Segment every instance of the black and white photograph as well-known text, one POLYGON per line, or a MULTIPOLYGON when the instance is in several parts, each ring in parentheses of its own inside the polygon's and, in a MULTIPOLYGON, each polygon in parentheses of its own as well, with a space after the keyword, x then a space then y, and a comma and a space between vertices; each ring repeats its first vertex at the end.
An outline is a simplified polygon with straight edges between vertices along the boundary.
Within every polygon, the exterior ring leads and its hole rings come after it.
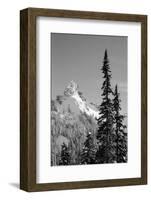
POLYGON ((118 163, 128 163, 128 110, 127 100, 128 96, 127 91, 127 36, 90 35, 82 34, 56 33, 51 33, 51 90, 51 123, 50 130, 51 128, 50 165, 53 166, 80 165, 118 163))
POLYGON ((100 12, 81 10, 68 10, 44 8, 27 8, 20 11, 20 31, 21 35, 20 40, 20 189, 30 192, 43 191, 97 188, 107 187, 139 185, 147 185, 147 179, 147 62, 147 15, 137 14, 106 12, 100 12))

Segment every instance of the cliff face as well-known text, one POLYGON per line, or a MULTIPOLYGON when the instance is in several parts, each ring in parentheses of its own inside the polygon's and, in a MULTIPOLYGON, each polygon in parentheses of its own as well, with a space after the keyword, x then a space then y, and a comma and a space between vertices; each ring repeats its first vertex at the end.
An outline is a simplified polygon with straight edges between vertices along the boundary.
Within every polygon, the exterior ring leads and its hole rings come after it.
POLYGON ((72 80, 66 88, 65 87, 64 95, 67 97, 69 97, 74 100, 74 102, 78 107, 81 112, 87 114, 88 116, 92 116, 93 118, 97 118, 99 117, 99 113, 97 109, 93 106, 91 105, 93 104, 89 104, 86 99, 83 95, 78 89, 79 89, 77 84, 73 81, 72 80))

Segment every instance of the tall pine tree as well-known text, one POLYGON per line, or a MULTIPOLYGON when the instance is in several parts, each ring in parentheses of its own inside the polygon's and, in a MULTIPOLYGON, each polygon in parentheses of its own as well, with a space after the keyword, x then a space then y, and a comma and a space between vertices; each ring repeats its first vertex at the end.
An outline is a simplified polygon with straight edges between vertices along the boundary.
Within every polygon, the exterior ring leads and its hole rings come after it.
POLYGON ((118 88, 116 84, 115 88, 114 95, 113 103, 114 101, 114 114, 115 112, 114 119, 115 126, 116 140, 116 162, 119 163, 127 162, 127 137, 126 126, 124 124, 124 120, 125 116, 120 114, 121 106, 120 108, 120 103, 121 101, 119 97, 118 88))
POLYGON ((101 89, 103 91, 101 95, 102 97, 102 102, 99 107, 99 111, 100 117, 99 117, 97 122, 98 124, 98 129, 97 136, 99 147, 97 153, 97 162, 100 163, 113 163, 115 160, 115 144, 114 139, 115 137, 113 127, 113 121, 114 117, 113 108, 113 104, 111 96, 113 93, 111 87, 111 74, 108 57, 107 50, 105 50, 104 58, 103 63, 101 70, 103 74, 104 81, 101 89))
POLYGON ((85 140, 81 155, 81 164, 95 164, 96 162, 96 146, 94 142, 94 135, 93 137, 92 133, 89 132, 87 135, 86 140, 85 140))

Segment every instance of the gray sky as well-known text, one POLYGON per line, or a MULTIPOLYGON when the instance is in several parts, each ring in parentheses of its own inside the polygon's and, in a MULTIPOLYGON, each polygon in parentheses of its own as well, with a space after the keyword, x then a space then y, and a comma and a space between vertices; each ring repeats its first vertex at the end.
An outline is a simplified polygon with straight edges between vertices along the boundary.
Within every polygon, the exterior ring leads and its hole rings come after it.
POLYGON ((107 49, 110 64, 110 68, 112 73, 112 88, 114 88, 115 84, 118 84, 121 99, 122 113, 127 114, 127 37, 119 36, 103 36, 75 34, 71 34, 51 33, 51 53, 52 87, 52 99, 55 99, 56 95, 59 95, 63 94, 65 88, 71 80, 75 81, 79 86, 79 90, 82 91, 87 100, 91 102, 95 103, 99 105, 101 102, 101 90, 103 78, 102 79, 103 75, 100 69, 102 65, 104 54, 105 49, 107 49))

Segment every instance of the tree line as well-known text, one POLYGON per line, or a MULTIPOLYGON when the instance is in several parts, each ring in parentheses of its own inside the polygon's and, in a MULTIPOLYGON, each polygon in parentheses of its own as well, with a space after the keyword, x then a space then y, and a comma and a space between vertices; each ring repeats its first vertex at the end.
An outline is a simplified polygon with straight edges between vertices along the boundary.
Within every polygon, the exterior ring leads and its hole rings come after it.
MULTIPOLYGON (((87 134, 86 139, 83 145, 82 151, 80 153, 80 160, 81 160, 80 164, 88 164, 111 163, 123 163, 127 162, 127 128, 124 122, 125 116, 121 114, 121 103, 120 94, 118 90, 118 86, 116 83, 114 91, 112 88, 111 83, 112 74, 111 73, 110 67, 107 50, 106 49, 104 55, 103 64, 101 70, 103 74, 103 83, 101 87, 101 102, 99 106, 99 116, 100 116, 97 120, 98 129, 97 129, 95 137, 89 132, 87 134), (96 138, 97 144, 95 141, 96 138)), ((61 154, 60 158, 59 165, 70 165, 71 156, 70 155, 70 151, 67 145, 63 143, 61 149, 61 154)))

